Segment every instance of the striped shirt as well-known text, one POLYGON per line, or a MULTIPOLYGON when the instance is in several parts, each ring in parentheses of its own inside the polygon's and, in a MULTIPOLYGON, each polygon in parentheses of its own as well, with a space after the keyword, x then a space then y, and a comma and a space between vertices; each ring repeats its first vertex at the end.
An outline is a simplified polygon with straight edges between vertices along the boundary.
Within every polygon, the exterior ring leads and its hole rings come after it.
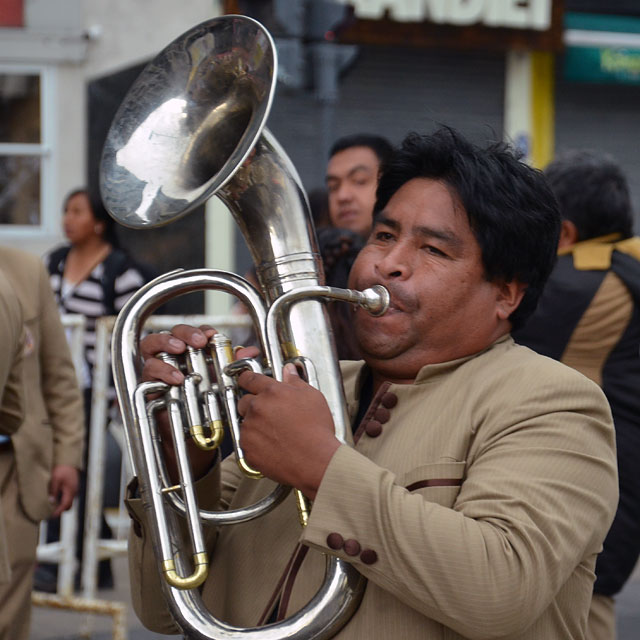
POLYGON ((113 280, 113 309, 108 308, 105 277, 105 262, 99 263, 84 281, 72 284, 65 281, 63 277, 65 260, 52 261, 50 254, 44 258, 50 274, 50 281, 61 314, 79 314, 84 316, 87 320, 84 338, 85 356, 88 367, 85 377, 85 388, 91 387, 91 372, 95 363, 96 331, 97 318, 119 312, 131 295, 145 283, 146 279, 138 267, 127 257, 113 280))

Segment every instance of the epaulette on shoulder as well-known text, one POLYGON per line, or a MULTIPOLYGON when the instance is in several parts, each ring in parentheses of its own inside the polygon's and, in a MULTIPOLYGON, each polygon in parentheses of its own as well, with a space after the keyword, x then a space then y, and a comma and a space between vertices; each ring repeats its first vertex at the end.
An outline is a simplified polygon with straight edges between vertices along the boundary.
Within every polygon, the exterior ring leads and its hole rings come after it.
POLYGON ((577 243, 569 247, 559 250, 558 255, 572 254, 574 267, 579 270, 607 270, 611 268, 612 253, 616 251, 629 255, 640 262, 640 237, 634 237, 612 243, 620 234, 610 234, 577 243))

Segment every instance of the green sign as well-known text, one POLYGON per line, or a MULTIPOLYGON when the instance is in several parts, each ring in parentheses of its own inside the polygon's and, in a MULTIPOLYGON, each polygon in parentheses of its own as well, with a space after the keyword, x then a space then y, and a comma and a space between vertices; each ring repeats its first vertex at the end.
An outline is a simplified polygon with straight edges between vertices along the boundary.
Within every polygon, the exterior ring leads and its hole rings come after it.
POLYGON ((601 47, 569 47, 565 50, 564 59, 564 75, 567 80, 579 82, 640 84, 640 49, 601 47))
POLYGON ((564 26, 566 30, 598 34, 605 42, 581 45, 569 45, 564 52, 564 75, 569 81, 599 83, 617 83, 640 84, 640 47, 635 47, 635 42, 631 42, 631 46, 609 45, 606 41, 608 35, 625 34, 634 36, 640 33, 640 18, 629 16, 623 16, 568 12, 564 15, 564 26))

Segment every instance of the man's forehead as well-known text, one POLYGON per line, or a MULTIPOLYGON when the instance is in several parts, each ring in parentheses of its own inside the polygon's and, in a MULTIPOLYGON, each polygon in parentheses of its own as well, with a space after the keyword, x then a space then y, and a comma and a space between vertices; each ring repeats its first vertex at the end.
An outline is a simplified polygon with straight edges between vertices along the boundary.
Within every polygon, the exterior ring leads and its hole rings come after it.
POLYGON ((383 209, 374 212, 373 223, 386 225, 398 230, 422 234, 431 234, 434 229, 441 229, 444 233, 457 235, 471 231, 467 214, 463 206, 447 186, 439 181, 425 178, 418 178, 404 184, 392 197, 383 209), (415 199, 416 188, 424 192, 424 198, 415 199))
POLYGON ((379 159, 373 150, 368 147, 362 146, 348 148, 337 152, 330 158, 327 170, 327 178, 337 174, 350 173, 359 170, 363 170, 367 171, 372 170, 377 171, 379 167, 379 159))

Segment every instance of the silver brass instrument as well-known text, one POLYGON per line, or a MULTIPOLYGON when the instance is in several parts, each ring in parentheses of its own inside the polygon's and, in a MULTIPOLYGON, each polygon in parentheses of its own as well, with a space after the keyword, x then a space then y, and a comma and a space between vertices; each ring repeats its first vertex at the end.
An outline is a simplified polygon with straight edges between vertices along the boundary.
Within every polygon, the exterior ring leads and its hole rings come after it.
MULTIPOLYGON (((246 465, 239 441, 239 423, 235 407, 237 374, 246 368, 263 372, 261 361, 233 360, 229 341, 216 335, 207 352, 188 351, 185 387, 170 387, 160 382, 137 383, 141 364, 138 341, 145 319, 166 300, 197 290, 218 289, 237 296, 248 307, 270 371, 279 380, 284 362, 295 362, 327 399, 339 439, 344 442, 349 427, 339 368, 323 302, 332 297, 359 305, 377 315, 388 307, 388 293, 381 285, 361 292, 321 286, 322 270, 306 198, 297 171, 265 125, 274 93, 277 63, 273 41, 262 25, 245 16, 223 16, 198 25, 171 43, 144 69, 119 108, 105 143, 101 168, 101 189, 105 206, 118 221, 129 227, 154 227, 177 219, 215 194, 227 204, 245 237, 255 263, 261 292, 238 275, 207 269, 169 272, 146 285, 131 298, 115 322, 112 347, 113 367, 117 393, 143 501, 150 514, 150 534, 166 580, 164 590, 174 618, 190 639, 330 639, 348 620, 359 605, 366 580, 349 564, 328 555, 324 586, 302 610, 286 620, 259 628, 237 628, 216 619, 204 605, 197 587, 207 576, 207 558, 201 524, 220 526, 242 522, 266 513, 281 502, 288 490, 281 486, 254 506, 214 513, 198 509, 184 441, 187 430, 202 448, 213 449, 219 442, 221 424, 226 423, 232 434, 239 464, 248 476, 260 476, 246 465), (181 482, 171 487, 158 443, 152 414, 162 406, 168 409, 181 482), (191 560, 178 553, 183 546, 178 524, 179 515, 187 520, 193 553, 191 560), (159 399, 148 401, 147 395, 163 393, 159 399), (213 379, 207 373, 212 362, 216 373, 213 379)), ((305 516, 305 500, 299 500, 300 515, 305 516)))

